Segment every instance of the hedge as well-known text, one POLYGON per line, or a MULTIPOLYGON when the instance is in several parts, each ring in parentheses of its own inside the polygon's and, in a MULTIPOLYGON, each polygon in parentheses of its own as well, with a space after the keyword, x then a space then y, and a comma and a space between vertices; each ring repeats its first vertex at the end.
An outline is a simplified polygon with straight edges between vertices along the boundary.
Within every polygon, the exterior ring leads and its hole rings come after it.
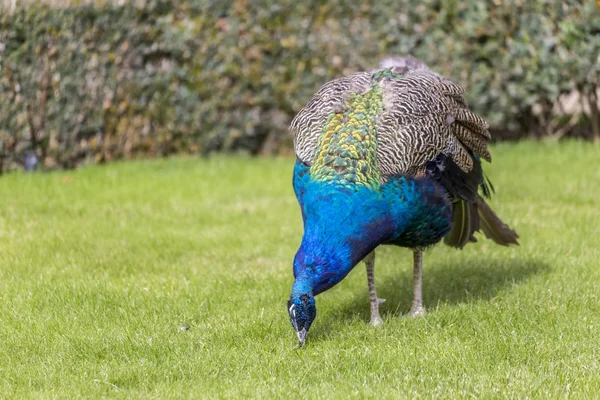
POLYGON ((410 54, 422 58, 431 68, 467 87, 469 104, 490 121, 495 139, 549 135, 559 131, 589 137, 600 134, 597 107, 577 117, 556 114, 557 98, 574 90, 595 105, 600 73, 600 13, 592 1, 511 1, 403 0, 353 1, 235 0, 165 1, 149 0, 142 9, 130 4, 120 6, 57 8, 34 5, 0 17, 0 172, 20 167, 25 159, 39 159, 44 169, 71 168, 85 162, 103 162, 121 158, 159 156, 182 152, 204 154, 216 151, 245 151, 255 154, 290 152, 291 138, 286 129, 293 116, 326 80, 373 67, 384 54, 410 54))

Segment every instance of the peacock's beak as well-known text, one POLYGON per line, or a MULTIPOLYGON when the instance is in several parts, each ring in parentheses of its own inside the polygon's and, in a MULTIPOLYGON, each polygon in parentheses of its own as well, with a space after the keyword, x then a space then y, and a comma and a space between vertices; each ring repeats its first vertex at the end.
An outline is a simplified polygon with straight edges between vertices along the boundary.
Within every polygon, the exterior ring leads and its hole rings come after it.
POLYGON ((299 342, 299 346, 301 346, 305 343, 307 335, 307 331, 304 327, 302 330, 296 332, 298 337, 299 342))

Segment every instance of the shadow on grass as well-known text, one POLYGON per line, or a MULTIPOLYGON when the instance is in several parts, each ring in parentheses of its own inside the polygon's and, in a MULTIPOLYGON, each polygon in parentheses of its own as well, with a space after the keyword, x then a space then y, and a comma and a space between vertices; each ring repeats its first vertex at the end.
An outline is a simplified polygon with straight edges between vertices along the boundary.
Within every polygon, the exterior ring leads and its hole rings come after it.
MULTIPOLYGON (((423 276, 423 295, 424 307, 431 313, 439 304, 455 304, 489 300, 497 296, 501 292, 518 283, 526 280, 531 276, 549 271, 550 267, 545 263, 534 260, 522 260, 509 262, 505 260, 483 260, 479 262, 456 263, 448 264, 437 262, 429 267, 424 259, 423 276)), ((406 268, 398 268, 392 277, 382 278, 376 279, 378 296, 387 300, 380 308, 380 312, 383 317, 391 315, 399 318, 409 311, 412 301, 412 263, 407 263, 406 268)), ((359 317, 368 323, 370 317, 367 285, 365 273, 365 290, 355 294, 351 300, 343 303, 328 316, 333 322, 324 324, 318 329, 314 330, 312 339, 319 341, 330 335, 334 322, 343 319, 353 319, 359 317)), ((354 267, 364 269, 363 263, 354 267)))

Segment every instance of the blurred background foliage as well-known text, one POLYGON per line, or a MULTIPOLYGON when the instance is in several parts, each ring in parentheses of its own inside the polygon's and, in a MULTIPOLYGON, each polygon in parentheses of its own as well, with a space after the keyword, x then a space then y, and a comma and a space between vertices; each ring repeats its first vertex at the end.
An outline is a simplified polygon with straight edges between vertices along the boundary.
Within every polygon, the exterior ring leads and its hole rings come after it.
POLYGON ((456 0, 340 0, 299 2, 291 0, 227 0, 104 2, 62 1, 62 6, 43 4, 14 4, 0 14, 0 173, 38 160, 44 169, 71 168, 86 162, 103 162, 124 158, 242 150, 256 155, 291 152, 291 136, 287 133, 288 123, 319 87, 329 79, 374 67, 383 55, 409 53, 424 60, 432 69, 466 87, 468 103, 490 121, 494 139, 513 139, 528 136, 558 138, 566 135, 600 139, 598 101, 600 70, 600 10, 594 1, 456 0))

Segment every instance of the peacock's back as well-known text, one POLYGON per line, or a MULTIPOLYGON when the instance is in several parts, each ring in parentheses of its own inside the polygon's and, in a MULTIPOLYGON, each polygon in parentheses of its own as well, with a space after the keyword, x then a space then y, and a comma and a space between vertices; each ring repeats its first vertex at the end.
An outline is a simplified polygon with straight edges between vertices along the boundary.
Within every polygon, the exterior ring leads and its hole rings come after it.
POLYGON ((326 83, 292 121, 291 128, 294 135, 294 146, 296 154, 301 161, 309 166, 318 165, 327 180, 332 178, 328 175, 340 174, 360 183, 362 172, 383 181, 390 177, 402 174, 419 175, 425 173, 428 164, 441 155, 451 158, 465 174, 480 164, 474 160, 473 154, 489 161, 491 157, 487 147, 490 136, 487 123, 468 108, 464 100, 464 91, 461 87, 429 70, 423 63, 411 56, 384 59, 379 68, 365 72, 360 72, 326 83))

